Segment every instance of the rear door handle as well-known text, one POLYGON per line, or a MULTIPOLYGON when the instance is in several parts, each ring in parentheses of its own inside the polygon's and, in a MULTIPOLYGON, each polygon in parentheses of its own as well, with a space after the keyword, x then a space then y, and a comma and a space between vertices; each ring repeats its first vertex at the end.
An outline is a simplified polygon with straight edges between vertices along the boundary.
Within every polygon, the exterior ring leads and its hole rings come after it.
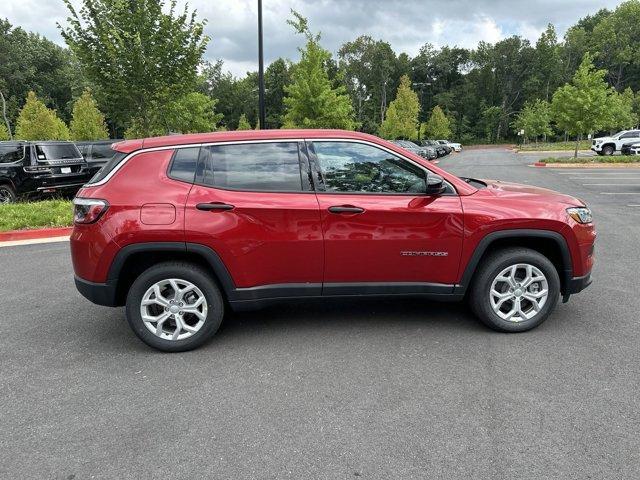
POLYGON ((328 208, 328 211, 332 213, 344 213, 359 214, 364 212, 364 209, 362 208, 349 205, 343 205, 341 206, 332 206, 328 208))
POLYGON ((235 206, 229 204, 217 202, 213 202, 209 203, 200 203, 196 205, 196 209, 204 211, 225 211, 232 210, 235 206))

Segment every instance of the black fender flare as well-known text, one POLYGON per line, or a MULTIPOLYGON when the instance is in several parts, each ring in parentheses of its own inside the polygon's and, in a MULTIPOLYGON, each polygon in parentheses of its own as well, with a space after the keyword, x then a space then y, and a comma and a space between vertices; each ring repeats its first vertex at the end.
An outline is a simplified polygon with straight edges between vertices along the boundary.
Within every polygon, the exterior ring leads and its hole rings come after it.
POLYGON ((117 253, 109 268, 107 280, 107 284, 115 286, 126 262, 132 255, 144 252, 169 252, 192 253, 200 256, 204 258, 215 274, 224 292, 230 300, 235 296, 236 288, 232 278, 228 270, 220 257, 214 250, 207 246, 201 244, 180 242, 145 242, 131 244, 124 247, 117 253))
POLYGON ((524 229, 512 229, 493 232, 486 235, 478 244, 466 266, 463 274, 459 283, 454 289, 455 293, 460 293, 464 294, 469 286, 477 268, 481 258, 493 242, 503 239, 540 238, 553 240, 559 248, 563 264, 558 273, 561 279, 561 285, 565 288, 571 280, 573 276, 573 269, 570 251, 567 243, 563 235, 557 232, 548 230, 524 229))

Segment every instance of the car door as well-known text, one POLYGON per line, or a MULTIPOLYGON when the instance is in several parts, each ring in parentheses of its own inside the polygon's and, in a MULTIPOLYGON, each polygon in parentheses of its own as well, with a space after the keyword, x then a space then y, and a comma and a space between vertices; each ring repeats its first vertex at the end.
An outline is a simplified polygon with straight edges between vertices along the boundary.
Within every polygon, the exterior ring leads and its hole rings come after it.
POLYGON ((207 245, 216 252, 229 271, 237 289, 254 289, 250 299, 261 296, 285 296, 305 294, 320 294, 323 271, 323 246, 318 202, 310 183, 309 164, 304 151, 304 142, 282 140, 277 142, 245 142, 201 147, 195 182, 186 202, 185 231, 187 241, 207 245))
POLYGON ((447 184, 447 193, 439 195, 425 195, 427 169, 382 147, 358 141, 338 141, 314 140, 309 147, 321 217, 325 248, 324 293, 356 293, 361 291, 374 293, 449 292, 455 281, 462 247, 463 221, 461 202, 452 186, 447 184))

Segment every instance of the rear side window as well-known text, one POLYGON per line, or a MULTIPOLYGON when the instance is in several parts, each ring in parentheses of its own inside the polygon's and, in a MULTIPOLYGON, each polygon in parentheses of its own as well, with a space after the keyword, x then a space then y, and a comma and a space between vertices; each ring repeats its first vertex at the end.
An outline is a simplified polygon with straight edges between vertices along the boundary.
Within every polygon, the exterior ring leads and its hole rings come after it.
POLYGON ((102 180, 123 161, 126 156, 126 154, 119 152, 115 152, 114 156, 112 156, 108 162, 102 166, 102 167, 92 178, 89 182, 90 184, 99 182, 102 180))
POLYGON ((24 145, 0 145, 0 164, 11 163, 19 161, 24 158, 24 145))
POLYGON ((266 143, 221 145, 202 147, 201 159, 202 163, 198 168, 198 182, 207 185, 225 189, 257 191, 303 191, 303 185, 300 164, 299 148, 297 142, 272 142, 266 143))
POLYGON ((199 147, 187 148, 177 149, 172 160, 169 171, 169 176, 177 180, 193 183, 197 166, 200 149, 199 147))

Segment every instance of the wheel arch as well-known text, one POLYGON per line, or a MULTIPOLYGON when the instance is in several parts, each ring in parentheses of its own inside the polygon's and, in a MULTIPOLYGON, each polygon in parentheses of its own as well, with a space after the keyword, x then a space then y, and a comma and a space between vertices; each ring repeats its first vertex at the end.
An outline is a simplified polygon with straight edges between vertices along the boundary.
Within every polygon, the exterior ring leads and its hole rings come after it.
POLYGON ((218 254, 209 247, 199 244, 176 242, 152 242, 134 244, 123 247, 115 257, 109 269, 107 284, 114 286, 114 304, 124 306, 127 293, 134 280, 145 270, 153 265, 166 261, 173 261, 178 260, 190 262, 204 268, 209 273, 220 289, 225 300, 232 300, 235 292, 235 285, 231 276, 218 254))
POLYGON ((465 293, 471 284, 481 262, 487 255, 499 249, 511 247, 520 247, 529 248, 543 254, 554 264, 560 278, 562 292, 564 293, 566 288, 569 284, 573 274, 571 255, 568 245, 563 235, 555 231, 526 229, 516 229, 493 232, 481 239, 468 262, 459 283, 455 288, 458 293, 465 293))

